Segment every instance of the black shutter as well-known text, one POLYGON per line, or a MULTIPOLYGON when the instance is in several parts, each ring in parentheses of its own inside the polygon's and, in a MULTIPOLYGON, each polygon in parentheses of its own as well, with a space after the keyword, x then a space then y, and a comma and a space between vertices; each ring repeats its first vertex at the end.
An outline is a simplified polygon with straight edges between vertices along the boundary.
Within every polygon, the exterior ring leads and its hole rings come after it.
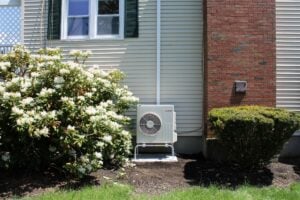
POLYGON ((139 36, 139 31, 138 12, 138 0, 125 0, 125 25, 124 32, 125 38, 135 38, 139 36))
POLYGON ((61 0, 49 0, 48 3, 48 27, 47 36, 48 40, 56 40, 60 39, 61 25, 61 0))

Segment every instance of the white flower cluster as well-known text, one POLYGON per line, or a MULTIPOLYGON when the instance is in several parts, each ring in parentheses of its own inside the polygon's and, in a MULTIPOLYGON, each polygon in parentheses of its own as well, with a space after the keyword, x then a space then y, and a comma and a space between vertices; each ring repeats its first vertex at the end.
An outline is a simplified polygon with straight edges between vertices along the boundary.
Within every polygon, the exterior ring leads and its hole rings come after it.
POLYGON ((5 82, 5 86, 9 88, 11 87, 18 86, 19 86, 21 82, 23 79, 24 78, 19 77, 16 77, 12 78, 12 79, 5 82))
POLYGON ((59 85, 64 83, 65 81, 63 77, 59 76, 58 76, 54 78, 54 83, 59 85))
POLYGON ((84 95, 85 97, 92 98, 93 94, 92 92, 86 92, 84 95))
POLYGON ((25 47, 26 46, 20 45, 16 45, 15 47, 14 45, 13 51, 9 53, 21 52, 19 53, 26 54, 24 53, 29 54, 31 53, 30 50, 25 47))
POLYGON ((36 72, 32 72, 31 75, 33 78, 36 78, 40 76, 40 73, 36 72))
POLYGON ((57 48, 46 48, 44 49, 40 49, 38 50, 38 54, 43 55, 47 54, 48 55, 59 55, 61 53, 61 49, 57 48))
POLYGON ((32 81, 29 79, 23 79, 25 80, 21 81, 21 90, 20 91, 24 93, 31 87, 32 87, 32 81))
POLYGON ((88 51, 75 50, 71 50, 69 54, 70 55, 76 57, 87 57, 91 55, 93 53, 91 51, 87 50, 88 51))
POLYGON ((130 136, 130 133, 128 131, 122 130, 120 134, 126 137, 130 136))
POLYGON ((45 136, 43 137, 48 137, 49 135, 49 129, 47 127, 43 127, 45 128, 35 130, 34 133, 35 136, 38 137, 45 136))
POLYGON ((75 106, 75 102, 74 102, 73 98, 67 97, 61 97, 61 101, 65 104, 69 106, 75 106))
POLYGON ((61 75, 65 75, 70 74, 70 70, 66 69, 60 69, 59 72, 61 75))
POLYGON ((30 117, 26 114, 25 116, 25 113, 22 117, 18 118, 16 122, 18 126, 24 127, 23 126, 32 124, 34 122, 34 118, 30 117))
POLYGON ((98 113, 98 112, 96 108, 92 106, 88 106, 90 107, 87 107, 85 112, 89 115, 92 115, 90 116, 95 115, 98 113))
POLYGON ((83 96, 79 96, 76 98, 80 101, 85 101, 85 97, 83 96))
POLYGON ((57 89, 63 88, 62 87, 65 82, 65 79, 61 76, 58 76, 54 78, 54 87, 57 89))
POLYGON ((48 55, 31 55, 31 58, 40 62, 43 62, 56 61, 61 59, 60 56, 52 55, 54 56, 48 55))
POLYGON ((105 78, 107 77, 109 73, 108 73, 105 71, 101 69, 100 68, 99 66, 95 65, 87 70, 89 71, 89 72, 93 74, 94 74, 95 77, 105 78))
POLYGON ((10 62, 0 62, 0 69, 3 71, 7 71, 7 69, 10 65, 10 62))
POLYGON ((81 65, 78 63, 71 61, 66 62, 64 63, 67 69, 68 67, 70 70, 74 70, 83 71, 81 70, 85 67, 82 65, 81 65))
POLYGON ((115 112, 111 111, 108 111, 107 114, 109 117, 110 118, 116 120, 125 120, 128 118, 123 115, 119 115, 115 112))
POLYGON ((68 125, 66 131, 67 134, 77 134, 76 127, 71 125, 68 125))
POLYGON ((89 120, 90 122, 95 123, 100 122, 104 120, 107 120, 108 119, 107 115, 97 115, 95 116, 91 116, 89 120))
POLYGON ((46 121, 44 120, 51 122, 51 121, 55 121, 57 117, 57 114, 55 110, 47 112, 48 111, 43 111, 29 110, 25 111, 25 110, 15 106, 12 108, 12 112, 15 116, 16 114, 16 123, 18 127, 23 128, 30 126, 32 127, 33 135, 37 137, 44 136, 48 135, 48 130, 45 128, 41 129, 37 128, 34 128, 36 124, 40 124, 41 121, 46 121))
POLYGON ((53 120, 56 119, 57 115, 57 111, 55 110, 53 110, 48 112, 44 111, 39 112, 39 116, 36 116, 39 118, 40 116, 40 119, 49 119, 53 120))
POLYGON ((138 102, 139 100, 140 99, 134 96, 132 95, 134 94, 125 88, 127 87, 121 89, 122 91, 120 95, 120 100, 124 102, 138 102))
POLYGON ((43 136, 47 137, 49 133, 49 129, 47 127, 39 128, 35 126, 38 125, 43 121, 55 121, 57 116, 56 112, 55 110, 47 112, 46 111, 42 111, 38 112, 34 110, 25 111, 25 110, 15 106, 12 108, 12 112, 16 117, 16 125, 22 129, 26 127, 31 127, 31 134, 35 137, 39 137, 43 136))
POLYGON ((39 94, 40 97, 47 97, 51 95, 55 92, 55 90, 50 88, 42 88, 42 89, 39 94))
POLYGON ((112 140, 112 136, 108 135, 106 135, 103 137, 103 141, 108 142, 106 143, 110 143, 112 140))
POLYGON ((123 96, 120 98, 122 101, 129 102, 138 102, 139 100, 140 99, 134 96, 123 96))
POLYGON ((23 115, 24 114, 24 110, 19 108, 15 106, 12 108, 12 112, 16 115, 23 115))
POLYGON ((98 81, 102 84, 104 84, 102 85, 106 88, 111 88, 112 85, 110 81, 106 79, 101 78, 97 78, 97 82, 98 81))
POLYGON ((98 152, 96 152, 94 153, 96 158, 101 159, 102 159, 102 153, 98 152))
POLYGON ((11 100, 13 98, 21 98, 21 93, 17 92, 4 92, 3 95, 3 99, 6 100, 11 100))
POLYGON ((94 78, 94 74, 88 71, 84 71, 83 74, 86 75, 87 78, 89 79, 93 79, 94 78))
POLYGON ((115 132, 119 131, 122 126, 116 122, 109 120, 105 121, 104 120, 104 124, 112 131, 115 132))
POLYGON ((21 100, 21 105, 24 106, 30 105, 34 100, 32 97, 28 97, 21 100))
MULTIPOLYGON (((107 108, 113 104, 112 101, 108 100, 110 101, 102 102, 97 106, 90 106, 86 107, 85 111, 87 115, 92 116, 98 115, 99 119, 108 119, 107 114, 108 114, 107 112, 107 108)), ((93 119, 95 120, 91 120, 91 121, 95 121, 96 118, 93 119)), ((113 115, 111 110, 110 113, 112 115, 113 115)), ((114 116, 116 116, 115 114, 114 116)))

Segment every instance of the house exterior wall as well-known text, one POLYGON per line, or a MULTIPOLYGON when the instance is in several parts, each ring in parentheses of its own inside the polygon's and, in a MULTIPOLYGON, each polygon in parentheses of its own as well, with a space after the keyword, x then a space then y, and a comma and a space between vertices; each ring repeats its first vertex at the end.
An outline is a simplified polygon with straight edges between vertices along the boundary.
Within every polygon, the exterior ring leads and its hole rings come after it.
POLYGON ((226 106, 245 105, 256 104, 254 105, 276 106, 276 61, 275 32, 275 0, 206 0, 206 47, 205 56, 206 60, 205 69, 205 107, 206 113, 213 108, 226 106), (238 94, 234 92, 234 80, 245 80, 248 84, 248 88, 246 94, 238 94))
POLYGON ((300 112, 300 83, 300 60, 299 56, 300 52, 299 46, 300 42, 300 13, 299 9, 300 5, 300 1, 296 1, 276 0, 276 35, 277 57, 276 61, 277 69, 277 107, 284 108, 288 109, 292 111, 300 112))
POLYGON ((24 29, 23 33, 24 43, 27 47, 34 51, 40 48, 46 47, 47 27, 47 2, 49 1, 37 0, 24 0, 23 3, 23 13, 24 17, 23 22, 24 29))
MULTIPOLYGON (((196 137, 200 138, 203 132, 199 129, 202 125, 203 85, 203 46, 202 42, 203 38, 203 13, 202 0, 170 0, 161 2, 161 104, 174 104, 177 115, 177 127, 178 131, 183 131, 198 130, 192 133, 185 133, 179 134, 179 136, 196 137)), ((73 49, 91 50, 93 54, 87 61, 88 65, 96 64, 105 69, 118 68, 126 73, 126 77, 125 82, 133 93, 140 98, 140 103, 149 104, 154 104, 156 101, 156 0, 139 0, 139 38, 126 38, 123 40, 96 40, 74 41, 46 41, 47 25, 47 5, 44 5, 42 0, 25 0, 25 17, 24 21, 25 27, 25 43, 33 50, 45 46, 62 48, 65 53, 73 49)), ((189 142, 180 141, 180 147, 185 146, 181 151, 189 151, 189 142)), ((201 151, 201 145, 192 149, 192 152, 201 151)), ((133 110, 129 114, 135 119, 135 111, 133 110)), ((184 137, 179 137, 182 141, 184 137)))
MULTIPOLYGON (((277 54, 276 58, 277 72, 277 83, 276 106, 280 108, 284 108, 296 112, 300 112, 300 68, 300 57, 299 59, 300 51, 299 47, 300 43, 300 30, 299 26, 300 22, 300 1, 296 1, 276 0, 276 42, 277 54)), ((300 143, 300 129, 293 136, 285 145, 281 153, 281 157, 300 157, 300 151, 299 147, 300 143)))

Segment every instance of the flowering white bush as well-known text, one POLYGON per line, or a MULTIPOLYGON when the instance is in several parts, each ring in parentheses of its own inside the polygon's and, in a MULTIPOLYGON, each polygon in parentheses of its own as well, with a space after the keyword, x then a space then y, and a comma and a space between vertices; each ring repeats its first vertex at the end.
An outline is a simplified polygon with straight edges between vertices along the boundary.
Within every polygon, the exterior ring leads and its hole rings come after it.
POLYGON ((13 51, 0 57, 0 75, 3 81, 0 81, 0 167, 10 168, 23 167, 41 168, 54 166, 59 169, 63 169, 79 176, 85 175, 105 165, 121 165, 126 162, 131 149, 131 135, 125 128, 130 119, 122 114, 129 108, 139 100, 134 97, 127 87, 120 84, 124 74, 117 70, 106 72, 95 67, 89 68, 79 63, 80 59, 86 59, 91 52, 72 51, 70 55, 75 57, 75 62, 63 62, 60 49, 44 49, 39 51, 37 55, 32 55, 24 46, 16 46, 13 51))

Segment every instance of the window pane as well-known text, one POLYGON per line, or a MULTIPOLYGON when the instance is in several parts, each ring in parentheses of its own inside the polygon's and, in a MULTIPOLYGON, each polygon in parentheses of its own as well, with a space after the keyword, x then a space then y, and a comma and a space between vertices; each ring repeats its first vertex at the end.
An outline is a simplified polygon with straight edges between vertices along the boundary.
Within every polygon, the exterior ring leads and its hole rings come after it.
POLYGON ((119 14, 119 0, 99 0, 98 3, 98 15, 109 14, 119 14))
POLYGON ((98 21, 97 25, 98 35, 118 35, 119 33, 119 17, 98 17, 98 21))
POLYGON ((89 19, 88 17, 78 18, 80 17, 74 18, 75 17, 70 17, 68 20, 68 36, 75 36, 88 35, 89 31, 89 19))
POLYGON ((80 15, 89 15, 89 0, 69 0, 69 16, 80 15))

